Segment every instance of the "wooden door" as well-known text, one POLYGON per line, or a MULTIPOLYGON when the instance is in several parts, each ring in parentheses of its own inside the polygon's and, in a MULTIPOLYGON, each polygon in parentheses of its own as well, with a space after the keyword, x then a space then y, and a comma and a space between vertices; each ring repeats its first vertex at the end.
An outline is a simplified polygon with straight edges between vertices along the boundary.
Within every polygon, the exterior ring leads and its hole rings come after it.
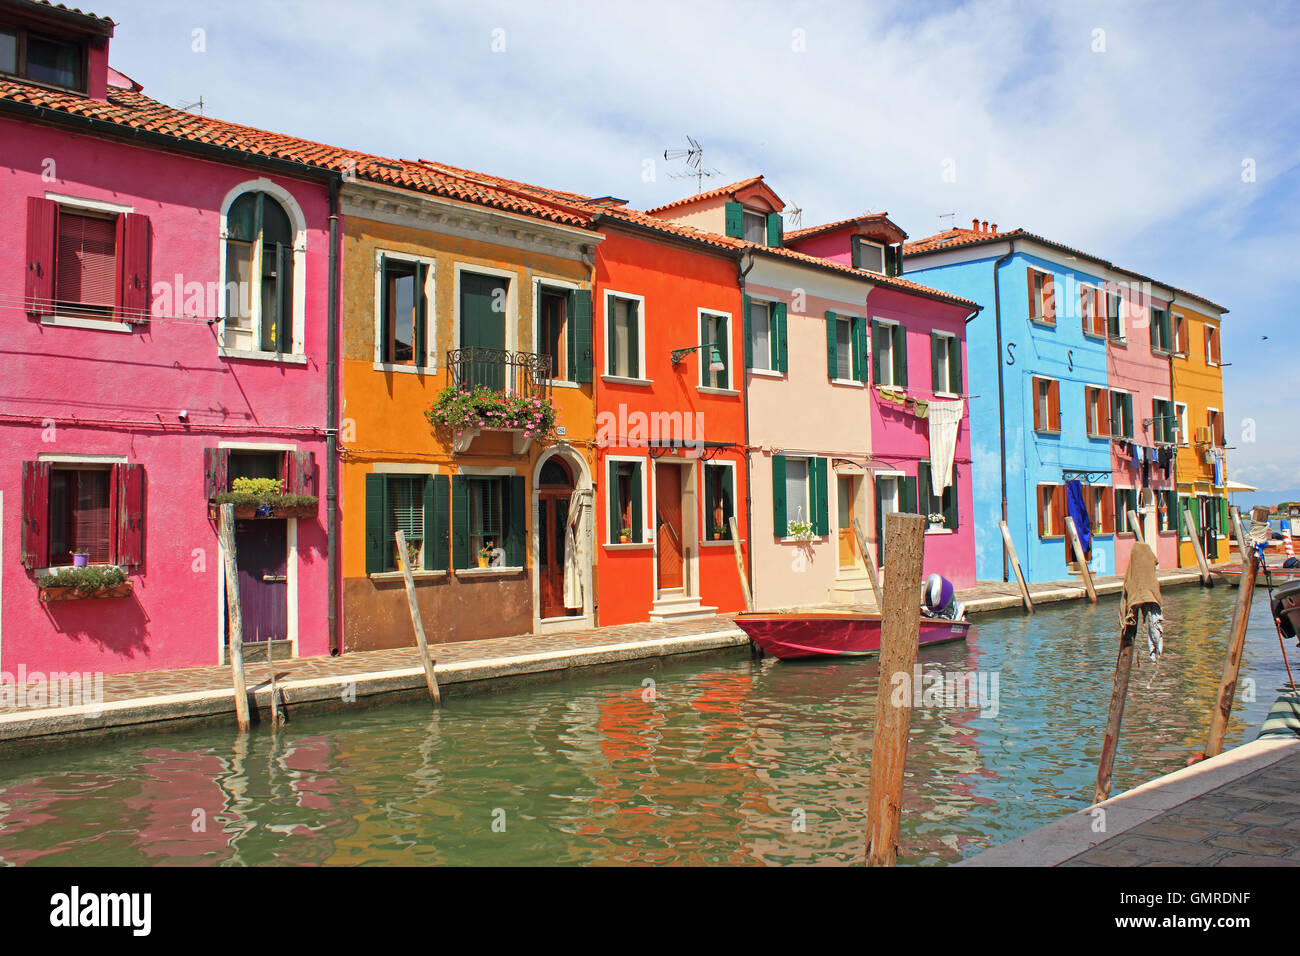
POLYGON ((839 547, 839 564, 841 568, 853 568, 857 566, 857 553, 856 536, 853 529, 855 480, 850 476, 841 475, 837 477, 837 504, 839 547))
POLYGON ((1217 534, 1219 519, 1218 500, 1212 497, 1200 497, 1201 517, 1200 525, 1203 550, 1208 563, 1215 563, 1218 559, 1218 539, 1217 534))
POLYGON ((281 519, 251 519, 237 522, 235 530, 236 557, 242 618, 242 641, 247 642, 287 639, 287 536, 286 521, 281 519))
POLYGON ((675 589, 683 587, 682 498, 681 468, 674 464, 656 464, 656 529, 658 586, 660 590, 675 589))
POLYGON ((539 613, 542 618, 560 617, 578 613, 578 610, 567 609, 564 603, 564 571, 566 530, 569 510, 570 489, 544 489, 539 492, 538 535, 539 613))

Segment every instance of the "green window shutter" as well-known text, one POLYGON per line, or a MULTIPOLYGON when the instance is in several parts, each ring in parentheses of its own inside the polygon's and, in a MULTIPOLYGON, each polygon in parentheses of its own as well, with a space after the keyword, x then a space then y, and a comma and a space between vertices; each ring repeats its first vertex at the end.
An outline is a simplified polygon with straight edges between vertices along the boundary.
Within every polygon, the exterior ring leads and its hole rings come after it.
POLYGON ((525 477, 516 475, 506 478, 503 496, 506 506, 504 510, 504 545, 506 564, 510 567, 524 567, 526 562, 527 509, 526 501, 525 477))
POLYGON ((946 383, 940 381, 940 368, 941 350, 946 350, 946 339, 935 332, 931 332, 931 350, 932 392, 947 391, 946 383))
POLYGON ((780 213, 774 212, 767 215, 766 231, 767 245, 770 247, 781 247, 783 243, 783 221, 780 213))
POLYGON ((877 543, 876 554, 878 566, 883 568, 884 556, 884 539, 885 535, 883 510, 879 484, 873 473, 872 478, 875 494, 875 516, 877 536, 877 543))
POLYGON ((425 367, 429 364, 427 358, 428 347, 427 328, 427 304, 425 296, 425 290, 428 273, 428 265, 419 262, 415 269, 415 274, 413 295, 414 301, 414 348, 413 361, 416 367, 425 367))
POLYGON ((886 255, 886 260, 888 264, 888 275, 893 276, 901 276, 903 273, 903 249, 902 244, 888 247, 886 255))
POLYGON ((380 337, 380 362, 391 363, 392 357, 390 346, 391 340, 389 325, 389 284, 387 274, 387 258, 381 255, 379 264, 380 282, 380 313, 381 317, 379 333, 380 337))
POLYGON ((382 573, 385 569, 385 555, 389 552, 385 545, 385 517, 387 513, 386 500, 386 475, 373 473, 365 475, 365 511, 366 515, 365 536, 365 568, 367 574, 382 573))
POLYGON ((1231 517, 1229 509, 1229 503, 1227 497, 1219 496, 1220 514, 1220 523, 1219 528, 1222 533, 1227 534, 1228 530, 1231 526, 1231 517))
POLYGON ((928 516, 930 507, 931 487, 931 470, 929 461, 920 461, 918 465, 917 479, 918 487, 918 513, 927 518, 925 527, 929 527, 928 516))
POLYGON ((850 332, 852 355, 851 365, 854 381, 865 382, 865 333, 864 329, 865 321, 862 316, 852 316, 851 319, 850 332))
POLYGON ((954 337, 947 340, 949 351, 949 391, 957 395, 961 395, 963 390, 962 369, 962 359, 961 340, 954 337))
POLYGON ((776 371, 787 372, 788 368, 787 335, 786 328, 787 313, 786 304, 777 302, 772 305, 772 322, 773 330, 770 335, 772 351, 773 367, 776 371))
POLYGON ((1179 537, 1183 538, 1187 537, 1185 527, 1185 519, 1181 497, 1174 496, 1174 509, 1177 519, 1177 528, 1179 537))
POLYGON ((471 566, 469 548, 469 506, 468 479, 461 475, 453 475, 451 479, 451 507, 452 527, 451 531, 453 567, 457 569, 466 569, 471 566))
POLYGON ((632 534, 631 538, 633 542, 639 543, 643 542, 645 522, 643 512, 642 462, 636 462, 631 465, 631 476, 629 484, 630 504, 630 518, 632 534))
POLYGON ((954 462, 951 476, 952 480, 950 485, 945 490, 943 494, 943 510, 945 517, 945 526, 952 530, 956 530, 958 526, 958 473, 957 466, 954 462))
POLYGON ((729 237, 743 239, 744 234, 743 221, 743 207, 739 202, 729 201, 725 204, 725 234, 729 237))
POLYGON ((900 324, 893 326, 892 330, 894 338, 893 345, 893 356, 896 385, 904 388, 908 386, 907 351, 906 328, 900 324))
POLYGON ((632 377, 639 378, 643 376, 643 371, 640 367, 639 343, 640 323, 640 302, 632 301, 629 306, 629 315, 630 319, 628 339, 629 357, 629 369, 632 377))
POLYGON ((827 369, 828 378, 834 380, 837 376, 838 365, 837 352, 836 323, 836 312, 825 311, 826 327, 827 369))
POLYGON ((871 349, 872 383, 877 385, 881 384, 881 376, 880 357, 882 345, 885 338, 889 333, 888 328, 872 320, 871 325, 872 340, 871 349))
POLYGON ((445 475, 435 475, 427 479, 424 490, 424 517, 425 531, 424 554, 424 569, 429 570, 443 571, 448 569, 450 534, 449 509, 449 478, 445 475))
POLYGON ((786 537, 788 524, 786 494, 786 457, 782 455, 772 455, 772 485, 773 507, 774 535, 779 538, 786 537))
POLYGON ((851 264, 853 268, 857 269, 861 268, 861 237, 854 236, 851 240, 851 264))
POLYGON ((814 501, 812 508, 815 518, 814 530, 817 535, 824 536, 829 535, 828 459, 823 457, 810 458, 810 477, 814 501))
MULTIPOLYGON (((753 335, 751 311, 752 299, 748 296, 743 296, 743 318, 742 331, 744 351, 744 365, 746 369, 753 368, 754 363, 753 346, 753 335)), ((769 317, 769 338, 771 333, 769 317)))
POLYGON ((587 289, 577 289, 571 294, 572 318, 571 334, 569 338, 571 344, 570 367, 573 380, 580 383, 588 383, 592 382, 593 358, 593 312, 591 291, 587 289))
POLYGON ((919 513, 917 502, 917 479, 910 476, 904 476, 899 479, 901 501, 900 501, 899 511, 915 514, 919 513))
POLYGON ((1201 511, 1199 498, 1188 499, 1192 504, 1191 512, 1192 520, 1192 525, 1195 530, 1195 534, 1199 537, 1201 530, 1201 511))
POLYGON ((621 526, 622 505, 619 494, 619 462, 610 462, 608 468, 608 486, 606 495, 608 511, 607 515, 608 525, 607 540, 611 543, 617 542, 621 526))

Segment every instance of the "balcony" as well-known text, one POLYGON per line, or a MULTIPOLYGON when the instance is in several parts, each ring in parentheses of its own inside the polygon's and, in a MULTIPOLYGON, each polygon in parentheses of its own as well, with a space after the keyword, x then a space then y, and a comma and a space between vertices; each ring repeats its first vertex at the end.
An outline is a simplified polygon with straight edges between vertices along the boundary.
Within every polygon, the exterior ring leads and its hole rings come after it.
POLYGON ((432 424, 446 426, 452 430, 452 450, 454 454, 464 453, 484 430, 510 432, 513 436, 513 454, 526 455, 534 438, 548 435, 554 423, 555 411, 551 399, 551 357, 546 355, 480 347, 467 347, 447 351, 447 363, 451 384, 427 414, 432 424))

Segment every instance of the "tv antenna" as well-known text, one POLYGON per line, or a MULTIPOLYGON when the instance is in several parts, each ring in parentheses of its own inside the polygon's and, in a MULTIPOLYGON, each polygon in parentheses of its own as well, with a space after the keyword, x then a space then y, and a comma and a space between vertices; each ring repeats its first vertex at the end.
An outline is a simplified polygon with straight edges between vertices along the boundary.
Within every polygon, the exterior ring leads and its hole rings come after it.
POLYGON ((938 216, 942 224, 944 220, 948 220, 947 227, 950 230, 955 228, 955 212, 945 213, 938 216))
POLYGON ((790 208, 786 211, 785 215, 789 217, 791 227, 798 229, 801 225, 803 209, 793 203, 790 208))
POLYGON ((699 142, 692 137, 687 135, 688 148, 665 149, 664 156, 666 161, 684 159, 688 171, 678 174, 669 173, 670 178, 697 178, 697 191, 702 191, 703 180, 720 174, 720 170, 707 168, 703 165, 703 148, 699 142))
POLYGON ((193 102, 178 104, 177 109, 184 111, 188 111, 197 106, 199 115, 203 115, 204 104, 202 96, 200 96, 199 100, 193 102))

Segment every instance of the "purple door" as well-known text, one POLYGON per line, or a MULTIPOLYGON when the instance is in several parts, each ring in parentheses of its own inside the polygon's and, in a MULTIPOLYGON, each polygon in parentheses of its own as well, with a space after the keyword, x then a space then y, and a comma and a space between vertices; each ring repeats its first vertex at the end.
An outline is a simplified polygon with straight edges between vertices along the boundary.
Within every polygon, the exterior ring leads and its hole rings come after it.
POLYGON ((286 639, 287 635, 286 521, 277 519, 238 520, 235 530, 236 555, 243 626, 243 642, 286 639))

